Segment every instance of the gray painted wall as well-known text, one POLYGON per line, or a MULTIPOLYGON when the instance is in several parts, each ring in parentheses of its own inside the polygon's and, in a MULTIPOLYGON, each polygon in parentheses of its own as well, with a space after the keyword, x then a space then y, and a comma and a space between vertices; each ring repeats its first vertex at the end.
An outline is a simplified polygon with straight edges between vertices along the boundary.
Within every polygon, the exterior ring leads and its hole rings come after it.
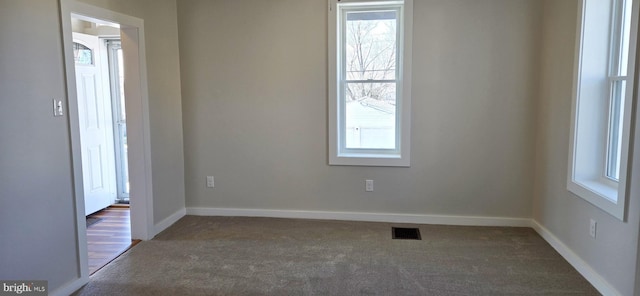
POLYGON ((412 161, 411 168, 327 166, 327 0, 233 1, 178 1, 184 132, 186 200, 187 207, 201 207, 368 212, 516 217, 530 217, 533 181, 534 133, 534 109, 538 83, 538 51, 540 2, 535 0, 425 0, 415 1, 413 48, 413 94, 412 161), (375 192, 365 194, 364 179, 374 179, 375 192), (216 187, 210 190, 205 187, 205 175, 216 177, 216 187))
POLYGON ((80 0, 86 3, 128 15, 144 19, 146 43, 148 76, 151 150, 154 209, 154 222, 157 223, 184 208, 185 204, 184 165, 182 118, 180 66, 178 48, 176 4, 175 0, 80 0))
MULTIPOLYGON (((2 0, 0 4, 0 90, 0 279, 48 279, 50 292, 56 290, 80 278, 75 212, 68 117, 52 117, 52 98, 66 99, 60 16, 58 0, 2 0)), ((174 0, 156 1, 85 1, 91 4, 144 19, 146 34, 152 159, 153 163, 154 219, 157 223, 184 208, 184 183, 182 127, 176 5, 174 0)))
POLYGON ((28 0, 2 0, 0 4, 0 279, 48 280, 50 289, 55 289, 80 277, 76 239, 76 217, 72 179, 69 125, 67 117, 53 117, 52 98, 62 99, 66 97, 58 1, 28 0))
MULTIPOLYGON (((567 191, 566 186, 567 176, 571 110, 577 17, 577 0, 545 0, 544 5, 543 37, 541 51, 541 76, 540 98, 538 107, 536 179, 533 218, 548 229, 601 275, 623 295, 633 295, 634 283, 638 280, 635 267, 638 245, 638 235, 640 220, 640 191, 638 179, 640 166, 636 156, 631 185, 628 222, 622 222, 593 206, 589 203, 567 191), (588 230, 591 217, 598 221, 597 239, 590 238, 588 230)), ((636 155, 640 155, 638 151, 640 136, 636 136, 636 155)))

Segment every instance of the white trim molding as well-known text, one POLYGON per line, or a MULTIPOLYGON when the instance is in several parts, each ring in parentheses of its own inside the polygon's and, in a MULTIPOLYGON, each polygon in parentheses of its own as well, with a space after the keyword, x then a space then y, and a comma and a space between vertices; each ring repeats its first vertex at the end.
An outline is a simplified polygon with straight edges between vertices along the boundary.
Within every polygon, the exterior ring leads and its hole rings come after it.
POLYGON ((168 228, 179 220, 186 215, 186 209, 182 208, 166 218, 161 221, 154 226, 154 237, 163 231, 168 228))
POLYGON ((291 210, 240 209, 238 208, 214 208, 188 207, 186 211, 188 215, 205 216, 227 216, 250 217, 286 218, 330 220, 399 223, 422 224, 457 225, 464 226, 495 226, 518 227, 531 227, 530 219, 524 218, 500 217, 486 217, 435 215, 413 214, 387 213, 346 212, 313 211, 291 210))
POLYGON ((71 39, 71 17, 97 23, 111 23, 119 25, 125 64, 125 85, 129 160, 129 176, 131 184, 131 195, 137 197, 131 200, 131 232, 134 239, 148 240, 152 238, 154 229, 153 221, 153 197, 149 111, 144 23, 142 19, 72 0, 61 0, 61 9, 68 97, 74 167, 74 176, 76 187, 76 204, 81 205, 85 202, 81 188, 82 173, 80 165, 80 140, 78 124, 76 87, 75 82, 75 71, 71 39))
POLYGON ((50 292, 49 295, 54 296, 65 296, 73 294, 75 292, 84 286, 88 281, 88 277, 87 276, 87 280, 79 279, 73 280, 55 290, 50 292))
POLYGON ((552 233, 547 229, 534 220, 531 220, 531 227, 546 241, 566 260, 588 281, 602 294, 611 296, 622 295, 588 264, 552 233))

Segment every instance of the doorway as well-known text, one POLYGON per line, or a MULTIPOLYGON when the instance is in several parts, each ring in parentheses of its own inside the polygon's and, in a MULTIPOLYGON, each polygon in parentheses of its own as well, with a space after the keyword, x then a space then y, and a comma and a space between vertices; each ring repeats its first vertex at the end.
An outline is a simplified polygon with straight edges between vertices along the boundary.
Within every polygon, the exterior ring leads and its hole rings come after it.
POLYGON ((62 20, 66 76, 68 99, 68 110, 71 135, 75 199, 76 203, 77 241, 79 264, 78 268, 84 282, 88 281, 88 266, 85 210, 81 146, 80 127, 76 82, 71 19, 75 18, 87 22, 119 28, 124 69, 124 84, 127 144, 129 188, 130 195, 134 197, 130 201, 130 231, 132 239, 149 240, 155 235, 153 219, 153 197, 152 190, 149 116, 145 50, 144 39, 144 22, 137 18, 72 0, 61 0, 60 5, 62 20))
POLYGON ((102 24, 71 18, 77 95, 85 211, 87 224, 86 229, 89 271, 91 275, 130 248, 136 242, 131 239, 127 155, 126 115, 124 84, 124 68, 119 27, 114 24, 102 24))

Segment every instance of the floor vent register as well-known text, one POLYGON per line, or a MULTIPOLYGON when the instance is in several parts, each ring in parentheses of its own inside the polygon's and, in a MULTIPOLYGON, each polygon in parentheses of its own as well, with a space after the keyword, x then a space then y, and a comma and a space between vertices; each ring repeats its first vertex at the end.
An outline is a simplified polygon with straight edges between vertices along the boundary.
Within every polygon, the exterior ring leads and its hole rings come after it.
POLYGON ((394 239, 415 240, 421 240, 421 237, 420 232, 418 228, 402 228, 392 227, 392 238, 394 239))

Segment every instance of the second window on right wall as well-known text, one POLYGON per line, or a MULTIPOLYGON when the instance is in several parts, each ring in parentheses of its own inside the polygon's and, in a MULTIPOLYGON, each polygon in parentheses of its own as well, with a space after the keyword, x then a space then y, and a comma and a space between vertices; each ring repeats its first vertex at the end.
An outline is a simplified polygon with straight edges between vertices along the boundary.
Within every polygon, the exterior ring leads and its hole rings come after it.
POLYGON ((568 190, 621 220, 625 220, 627 165, 629 149, 629 143, 635 65, 638 6, 633 0, 581 0, 579 8, 578 38, 576 47, 577 55, 574 82, 574 90, 568 184, 568 190))

